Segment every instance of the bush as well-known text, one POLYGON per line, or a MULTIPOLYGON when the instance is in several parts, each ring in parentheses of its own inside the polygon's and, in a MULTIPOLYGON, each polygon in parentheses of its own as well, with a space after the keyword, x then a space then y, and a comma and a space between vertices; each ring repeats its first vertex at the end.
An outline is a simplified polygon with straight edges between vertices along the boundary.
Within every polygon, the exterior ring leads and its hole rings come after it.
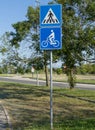
POLYGON ((62 74, 62 70, 63 69, 59 68, 57 70, 56 68, 56 72, 58 75, 62 74))
POLYGON ((78 67, 77 68, 77 74, 95 74, 95 64, 84 64, 78 67))

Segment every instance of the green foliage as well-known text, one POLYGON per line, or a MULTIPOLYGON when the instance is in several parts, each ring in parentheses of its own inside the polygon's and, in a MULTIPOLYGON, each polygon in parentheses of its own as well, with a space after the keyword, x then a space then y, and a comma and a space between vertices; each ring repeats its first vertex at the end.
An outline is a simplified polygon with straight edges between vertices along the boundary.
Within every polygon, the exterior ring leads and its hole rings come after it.
MULTIPOLYGON (((59 59, 61 59, 64 63, 68 69, 67 70, 69 74, 69 69, 72 70, 74 70, 76 64, 80 64, 84 59, 85 61, 85 57, 83 52, 86 52, 88 58, 93 55, 93 50, 95 50, 95 30, 93 22, 95 18, 95 2, 92 0, 72 0, 74 1, 68 0, 54 0, 50 3, 58 3, 62 4, 63 8, 62 9, 62 18, 63 22, 62 29, 62 35, 63 35, 62 39, 63 47, 62 45, 62 50, 54 51, 54 55, 53 56, 54 60, 59 59)), ((27 20, 20 22, 15 23, 17 24, 13 24, 13 28, 15 29, 15 34, 14 32, 10 33, 11 37, 12 37, 10 41, 11 41, 12 45, 19 45, 18 43, 25 39, 27 39, 31 41, 31 47, 33 50, 34 48, 37 55, 39 51, 39 53, 43 59, 43 64, 45 67, 46 69, 47 64, 48 59, 49 61, 48 52, 49 51, 42 52, 40 51, 39 44, 39 8, 28 7, 27 14, 26 13, 27 20)), ((73 74, 72 72, 70 77, 68 77, 68 81, 71 83, 74 88, 74 84, 75 78, 73 78, 73 74)))
POLYGON ((34 8, 30 6, 29 5, 26 16, 28 19, 31 24, 32 22, 32 25, 33 29, 37 29, 36 28, 39 24, 39 8, 34 8))
POLYGON ((0 46, 0 53, 4 55, 10 48, 9 37, 9 33, 7 32, 3 34, 0 38, 1 43, 0 46))
POLYGON ((26 38, 27 32, 28 34, 31 27, 31 23, 30 25, 29 21, 24 21, 22 22, 17 22, 17 23, 12 25, 15 30, 16 33, 12 32, 10 32, 10 36, 13 38, 10 40, 11 44, 17 46, 19 42, 22 42, 20 41, 24 40, 25 36, 26 38))
MULTIPOLYGON (((28 37, 30 39, 32 39, 32 34, 31 29, 35 31, 37 30, 38 20, 38 9, 39 8, 35 9, 32 7, 28 7, 27 16, 26 14, 27 20, 21 21, 23 22, 18 22, 14 24, 12 24, 12 26, 15 30, 15 32, 10 32, 10 36, 11 40, 10 41, 13 46, 16 45, 14 46, 18 47, 20 42, 28 37)), ((35 34, 34 32, 33 35, 35 34)))
POLYGON ((60 68, 58 68, 55 70, 58 75, 62 74, 62 69, 60 68))
POLYGON ((88 15, 88 19, 92 21, 95 21, 95 1, 91 2, 87 5, 86 11, 88 15))
POLYGON ((23 74, 24 74, 24 70, 25 72, 24 67, 23 69, 20 65, 17 70, 18 70, 18 73, 23 74))
MULTIPOLYGON (((63 8, 62 7, 63 14, 62 12, 63 22, 62 30, 63 34, 62 41, 63 43, 62 50, 54 52, 54 56, 55 54, 58 59, 58 57, 61 58, 64 62, 64 63, 68 69, 67 70, 68 72, 66 73, 70 73, 70 70, 74 70, 76 64, 80 64, 81 62, 85 60, 85 56, 83 52, 86 52, 87 58, 91 57, 89 56, 93 56, 93 51, 95 48, 95 28, 93 23, 93 19, 95 19, 94 14, 95 9, 94 7, 95 3, 94 1, 86 0, 83 1, 81 0, 80 1, 76 0, 70 1, 72 0, 58 0, 57 2, 61 4, 62 4, 63 8)), ((76 78, 73 77, 74 74, 72 72, 69 76, 68 74, 68 80, 72 87, 73 86, 74 88, 74 83, 76 78)))
POLYGON ((78 67, 77 68, 77 74, 95 74, 95 64, 84 64, 78 67))
POLYGON ((33 66, 35 69, 36 70, 42 70, 43 68, 43 59, 40 57, 34 57, 29 63, 29 65, 33 66))
POLYGON ((2 68, 0 66, 0 74, 2 74, 2 68))

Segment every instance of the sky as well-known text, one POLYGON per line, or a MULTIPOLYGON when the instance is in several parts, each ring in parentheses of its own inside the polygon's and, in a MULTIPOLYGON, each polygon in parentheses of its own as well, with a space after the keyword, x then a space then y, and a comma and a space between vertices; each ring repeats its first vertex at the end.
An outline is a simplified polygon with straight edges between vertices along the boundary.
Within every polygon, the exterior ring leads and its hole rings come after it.
MULTIPOLYGON (((13 24, 17 22, 22 21, 26 19, 26 15, 28 7, 30 6, 35 7, 37 6, 37 2, 34 1, 38 1, 36 0, 0 0, 0 38, 5 32, 12 31, 13 31, 12 23, 13 24)), ((47 5, 48 3, 49 2, 53 0, 37 0, 40 2, 40 5, 47 5)), ((29 51, 28 49, 27 49, 25 50, 24 51, 24 52, 26 56, 27 58, 29 54, 28 50, 29 51)), ((20 50, 22 55, 23 55, 23 51, 22 46, 20 50)), ((0 60, 1 62, 1 57, 0 60)))
MULTIPOLYGON (((34 2, 38 0, 0 0, 0 36, 2 36, 5 32, 10 31, 14 30, 13 29, 11 25, 19 21, 22 21, 26 19, 25 15, 26 15, 28 7, 30 6, 35 7, 37 6, 37 2, 34 2)), ((44 5, 48 4, 48 2, 52 1, 50 0, 39 0, 40 4, 40 5, 44 5)))

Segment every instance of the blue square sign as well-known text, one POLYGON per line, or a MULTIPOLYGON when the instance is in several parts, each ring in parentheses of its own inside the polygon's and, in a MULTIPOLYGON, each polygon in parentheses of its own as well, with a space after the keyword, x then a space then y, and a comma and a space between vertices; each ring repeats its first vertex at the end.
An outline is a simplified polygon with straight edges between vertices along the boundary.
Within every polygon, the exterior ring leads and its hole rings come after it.
POLYGON ((50 50, 61 49, 62 47, 62 34, 61 36, 62 32, 62 29, 59 27, 54 28, 56 27, 54 27, 50 27, 52 28, 41 28, 40 31, 40 49, 43 50, 50 50))
POLYGON ((54 5, 50 5, 40 6, 40 25, 41 27, 52 26, 61 26, 62 24, 62 5, 61 4, 58 4, 54 5))

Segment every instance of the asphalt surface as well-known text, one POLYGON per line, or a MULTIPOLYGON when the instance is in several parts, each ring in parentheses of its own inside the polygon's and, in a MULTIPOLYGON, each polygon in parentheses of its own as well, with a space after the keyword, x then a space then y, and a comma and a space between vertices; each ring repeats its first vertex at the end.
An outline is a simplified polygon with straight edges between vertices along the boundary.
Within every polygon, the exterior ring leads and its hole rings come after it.
MULTIPOLYGON (((0 81, 9 82, 14 82, 18 83, 31 84, 36 85, 45 86, 45 81, 41 80, 33 79, 18 77, 19 76, 15 77, 0 77, 0 81)), ((77 83, 75 87, 76 88, 82 89, 95 90, 95 85, 91 84, 83 84, 77 83)), ((65 88, 69 87, 69 84, 64 82, 54 82, 53 80, 53 86, 56 87, 54 86, 65 88)))

